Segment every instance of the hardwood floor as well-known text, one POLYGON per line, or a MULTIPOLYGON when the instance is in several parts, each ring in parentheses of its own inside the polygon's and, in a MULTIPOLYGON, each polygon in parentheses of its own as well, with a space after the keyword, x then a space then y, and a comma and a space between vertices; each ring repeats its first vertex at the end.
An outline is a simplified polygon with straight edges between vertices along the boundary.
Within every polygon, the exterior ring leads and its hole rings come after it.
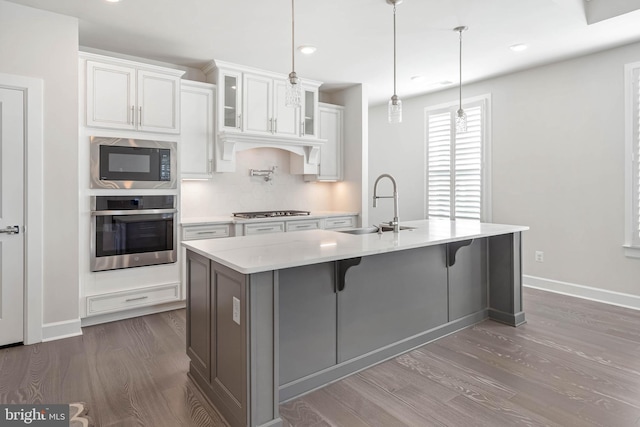
MULTIPOLYGON (((525 288, 525 310, 528 323, 516 329, 491 321, 483 322, 281 405, 281 414, 287 426, 334 426, 343 427, 384 426, 563 426, 640 426, 640 312, 525 288)), ((83 336, 29 346, 0 349, 0 403, 64 403, 83 401, 88 403, 90 414, 97 426, 225 426, 225 422, 213 407, 207 403, 187 377, 188 361, 185 352, 185 312, 180 310, 84 328, 83 336)))

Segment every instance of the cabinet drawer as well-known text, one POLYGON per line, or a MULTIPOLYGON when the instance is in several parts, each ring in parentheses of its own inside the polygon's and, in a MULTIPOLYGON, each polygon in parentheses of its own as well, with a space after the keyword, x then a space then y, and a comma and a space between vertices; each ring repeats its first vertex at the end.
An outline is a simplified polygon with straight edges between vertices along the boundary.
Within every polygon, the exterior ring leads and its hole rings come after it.
POLYGON ((320 224, 320 220, 306 220, 302 221, 288 221, 286 224, 286 232, 295 231, 300 231, 307 230, 320 229, 321 228, 320 224))
POLYGON ((268 222, 270 223, 250 224, 245 224, 244 229, 244 235, 250 235, 263 234, 285 232, 285 222, 268 222))
POLYGON ((204 239, 227 237, 230 235, 230 228, 228 224, 220 224, 218 225, 204 225, 183 227, 183 240, 185 241, 189 240, 204 239))
POLYGON ((356 226, 356 218, 352 216, 348 217, 334 217, 325 219, 325 229, 341 228, 354 227, 356 226))
POLYGON ((161 285, 137 290, 118 292, 107 294, 87 297, 87 315, 94 315, 123 310, 144 306, 169 302, 180 300, 180 283, 161 285))

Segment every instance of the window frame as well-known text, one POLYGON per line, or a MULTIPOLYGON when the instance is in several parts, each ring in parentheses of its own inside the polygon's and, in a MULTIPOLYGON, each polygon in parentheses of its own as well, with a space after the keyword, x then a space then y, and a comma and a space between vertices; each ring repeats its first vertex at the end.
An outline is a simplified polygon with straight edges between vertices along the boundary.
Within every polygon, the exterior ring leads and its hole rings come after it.
POLYGON ((623 245, 625 256, 633 258, 640 258, 640 240, 639 229, 640 219, 638 211, 640 194, 640 186, 638 180, 640 149, 640 103, 638 99, 640 95, 640 62, 625 64, 624 90, 625 94, 625 236, 623 245))
MULTIPOLYGON (((491 144, 492 131, 491 108, 492 103, 491 94, 489 93, 473 97, 461 99, 463 108, 471 107, 474 105, 480 104, 482 108, 482 140, 481 153, 482 183, 481 188, 482 194, 480 210, 480 222, 491 222, 492 218, 492 209, 491 180, 492 176, 491 165, 491 155, 492 151, 491 144)), ((423 135, 424 141, 423 181, 425 185, 423 213, 423 218, 428 219, 429 206, 428 185, 428 165, 429 141, 428 126, 429 114, 433 113, 444 112, 453 108, 457 111, 459 104, 458 100, 426 107, 424 109, 423 135)), ((449 220, 456 220, 455 217, 450 217, 449 220)), ((455 216, 455 208, 451 211, 455 216)), ((457 220, 471 221, 473 220, 459 219, 457 220)))

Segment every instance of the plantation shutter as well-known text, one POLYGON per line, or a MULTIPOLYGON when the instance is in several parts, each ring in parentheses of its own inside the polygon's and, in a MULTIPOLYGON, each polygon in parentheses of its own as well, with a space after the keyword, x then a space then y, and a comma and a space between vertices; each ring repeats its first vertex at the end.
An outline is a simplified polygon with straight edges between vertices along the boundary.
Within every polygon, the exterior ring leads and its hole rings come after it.
POLYGON ((429 217, 444 217, 449 218, 451 211, 451 139, 452 135, 451 122, 451 116, 450 112, 431 114, 428 117, 428 186, 428 213, 429 217))
POLYGON ((457 107, 431 111, 427 115, 427 212, 429 217, 433 217, 480 220, 482 216, 483 193, 483 140, 484 130, 483 103, 475 103, 465 107, 467 118, 467 132, 456 134, 455 127, 455 119, 457 107))
POLYGON ((455 141, 455 172, 454 176, 455 188, 455 218, 481 220, 482 194, 482 110, 480 106, 474 107, 465 109, 467 116, 467 132, 458 134, 455 141))

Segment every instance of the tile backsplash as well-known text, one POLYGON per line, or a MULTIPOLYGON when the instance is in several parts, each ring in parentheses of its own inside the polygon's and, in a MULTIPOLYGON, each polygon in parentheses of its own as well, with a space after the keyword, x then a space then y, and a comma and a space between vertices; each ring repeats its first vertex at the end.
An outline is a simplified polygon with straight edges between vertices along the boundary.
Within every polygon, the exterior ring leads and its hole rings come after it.
POLYGON ((270 148, 257 148, 236 153, 236 173, 215 173, 212 179, 199 181, 184 180, 181 185, 181 209, 183 218, 228 215, 234 212, 289 209, 319 211, 332 209, 334 183, 325 183, 305 182, 302 175, 291 175, 290 170, 290 155, 287 151, 270 148), (250 177, 249 169, 271 169, 274 165, 276 168, 271 180, 267 181, 262 177, 250 177))

